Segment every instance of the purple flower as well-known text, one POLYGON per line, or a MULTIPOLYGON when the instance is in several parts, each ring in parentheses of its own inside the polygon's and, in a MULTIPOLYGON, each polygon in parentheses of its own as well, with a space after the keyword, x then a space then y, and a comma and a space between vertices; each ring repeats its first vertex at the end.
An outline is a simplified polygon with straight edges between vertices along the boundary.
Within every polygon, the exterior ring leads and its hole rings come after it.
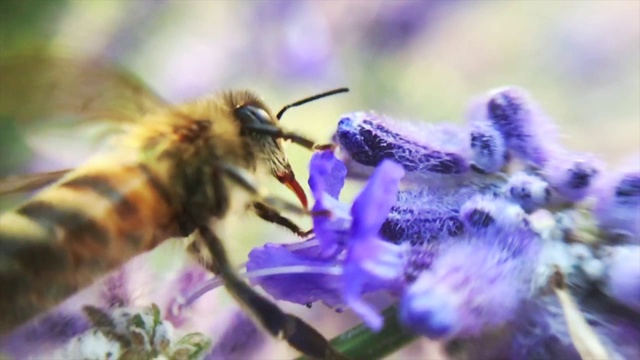
POLYGON ((443 236, 458 236, 463 232, 464 227, 458 215, 458 209, 452 208, 437 208, 413 209, 400 206, 394 206, 381 229, 381 234, 387 239, 396 243, 409 242, 412 246, 421 243, 436 241, 443 236))
POLYGON ((363 32, 365 45, 374 53, 378 52, 386 54, 404 49, 408 44, 419 38, 415 35, 420 35, 424 29, 434 23, 433 19, 437 17, 437 13, 440 7, 448 6, 449 3, 425 1, 421 2, 408 1, 410 2, 393 2, 385 3, 385 8, 375 12, 375 16, 373 17, 365 24, 366 28, 363 32))
MULTIPOLYGON (((543 296, 539 295, 531 300, 522 310, 512 324, 513 334, 509 359, 581 359, 577 351, 574 341, 567 325, 567 320, 558 300, 554 294, 543 296)), ((638 341, 640 337, 640 330, 638 319, 638 314, 617 304, 601 292, 595 291, 586 296, 578 297, 574 296, 574 300, 577 302, 584 317, 606 350, 611 359, 636 359, 640 357, 640 347, 638 341)))
POLYGON ((189 265, 187 268, 183 269, 179 275, 171 282, 172 286, 168 287, 165 291, 164 297, 168 300, 162 312, 166 320, 170 321, 172 325, 179 328, 185 324, 188 320, 189 313, 183 313, 180 308, 181 302, 189 294, 207 279, 210 275, 201 265, 189 265))
POLYGON ((314 218, 314 228, 320 251, 310 249, 292 250, 284 246, 268 244, 251 252, 247 270, 253 273, 287 267, 297 267, 300 273, 281 274, 253 279, 275 297, 302 304, 306 304, 320 300, 331 306, 346 304, 362 317, 371 328, 378 329, 382 326, 382 317, 368 304, 360 298, 363 293, 383 288, 392 289, 398 284, 402 284, 407 251, 406 246, 396 245, 385 241, 379 237, 378 233, 396 199, 400 180, 404 174, 402 167, 390 161, 383 161, 376 169, 373 175, 351 207, 350 214, 344 213, 344 206, 324 190, 328 188, 332 195, 338 196, 339 190, 336 184, 342 185, 345 176, 335 176, 344 173, 340 169, 344 168, 331 152, 315 153, 311 162, 310 183, 316 202, 313 210, 330 210, 333 214, 327 218, 314 218))

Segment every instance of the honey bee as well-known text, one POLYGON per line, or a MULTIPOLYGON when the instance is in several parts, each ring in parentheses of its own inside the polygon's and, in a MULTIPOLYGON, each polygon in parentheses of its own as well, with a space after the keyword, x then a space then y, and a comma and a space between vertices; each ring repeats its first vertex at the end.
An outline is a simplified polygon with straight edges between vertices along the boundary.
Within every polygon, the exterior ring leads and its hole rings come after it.
POLYGON ((233 201, 238 201, 231 189, 240 188, 251 194, 248 205, 263 219, 284 226, 302 236, 305 232, 279 213, 279 209, 297 210, 301 207, 271 196, 260 190, 253 176, 267 171, 296 194, 304 210, 308 206, 305 193, 297 181, 283 149, 283 142, 288 140, 313 150, 315 144, 307 138, 281 128, 278 122, 286 109, 349 89, 341 88, 307 98, 286 106, 276 115, 251 91, 228 91, 175 106, 169 105, 124 70, 102 63, 75 63, 71 60, 46 57, 2 63, 0 70, 1 96, 4 104, 12 104, 6 98, 29 96, 29 92, 19 85, 12 88, 6 84, 19 84, 26 69, 48 72, 29 77, 35 103, 24 108, 0 108, 0 112, 17 113, 19 119, 26 121, 43 115, 47 109, 88 119, 106 119, 118 124, 121 130, 107 150, 96 155, 76 169, 10 179, 0 183, 0 194, 26 190, 53 182, 17 208, 0 216, 0 334, 7 333, 19 325, 57 304, 104 273, 117 267, 135 255, 151 249, 170 237, 196 235, 213 260, 207 268, 223 277, 227 290, 272 335, 287 340, 291 346, 311 357, 340 357, 321 334, 297 317, 284 312, 237 277, 229 262, 226 252, 216 233, 216 223, 224 220, 233 201), (63 93, 71 89, 80 92, 71 95, 63 93))

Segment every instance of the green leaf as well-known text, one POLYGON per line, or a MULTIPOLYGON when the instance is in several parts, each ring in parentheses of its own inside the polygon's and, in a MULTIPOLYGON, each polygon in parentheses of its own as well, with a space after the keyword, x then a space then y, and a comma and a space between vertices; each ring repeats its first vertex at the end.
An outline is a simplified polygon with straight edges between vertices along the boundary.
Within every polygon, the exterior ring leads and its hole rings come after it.
MULTIPOLYGON (((331 340, 330 342, 335 349, 342 354, 351 359, 366 359, 371 360, 380 359, 393 353, 415 340, 417 336, 406 331, 397 320, 397 306, 391 306, 382 312, 384 319, 384 326, 380 332, 376 333, 371 330, 365 325, 361 324, 347 331, 331 340)), ((309 359, 303 356, 297 360, 309 359)))

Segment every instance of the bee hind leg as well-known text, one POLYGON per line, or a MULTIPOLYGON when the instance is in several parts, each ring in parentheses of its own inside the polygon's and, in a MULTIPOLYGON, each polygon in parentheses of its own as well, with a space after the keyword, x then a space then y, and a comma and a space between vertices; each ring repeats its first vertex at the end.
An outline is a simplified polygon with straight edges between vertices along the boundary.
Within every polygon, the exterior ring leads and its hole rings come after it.
POLYGON ((237 276, 230 264, 225 250, 220 240, 208 226, 201 226, 197 228, 205 244, 215 261, 217 269, 224 280, 225 286, 231 294, 262 327, 275 337, 284 340, 295 349, 310 357, 318 359, 346 359, 346 357, 337 352, 321 334, 310 325, 298 317, 284 312, 277 305, 258 293, 245 282, 237 276))

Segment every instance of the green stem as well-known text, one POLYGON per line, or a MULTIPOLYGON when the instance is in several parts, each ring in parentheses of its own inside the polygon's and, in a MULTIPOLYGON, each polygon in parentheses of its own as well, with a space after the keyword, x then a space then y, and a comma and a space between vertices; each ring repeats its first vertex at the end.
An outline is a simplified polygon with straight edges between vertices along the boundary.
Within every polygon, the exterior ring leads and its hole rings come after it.
MULTIPOLYGON (((365 325, 361 324, 349 330, 334 338, 330 341, 331 345, 339 352, 348 358, 356 360, 361 359, 368 359, 372 360, 379 359, 391 354, 405 346, 417 338, 417 336, 406 331, 397 320, 397 306, 391 306, 382 312, 384 319, 384 326, 381 331, 376 333, 371 330, 365 325)), ((302 356, 295 360, 307 360, 307 357, 302 356)))

